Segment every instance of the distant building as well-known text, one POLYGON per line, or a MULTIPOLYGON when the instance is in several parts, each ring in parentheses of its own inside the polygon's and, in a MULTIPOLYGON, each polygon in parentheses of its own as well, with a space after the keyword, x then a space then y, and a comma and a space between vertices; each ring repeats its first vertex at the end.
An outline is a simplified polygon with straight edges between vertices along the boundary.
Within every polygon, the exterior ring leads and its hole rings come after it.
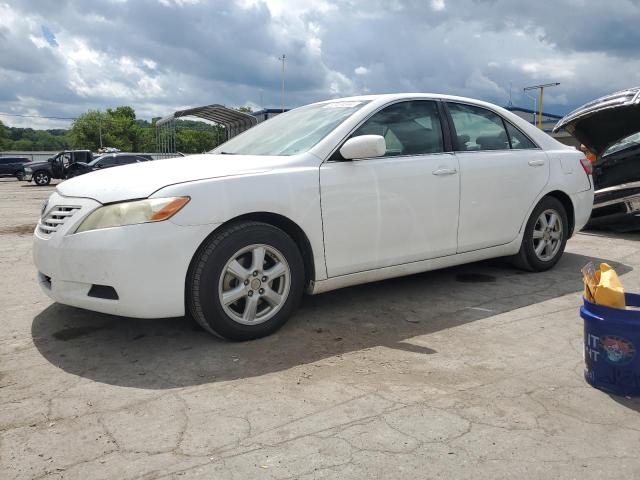
MULTIPOLYGON (((555 125, 563 116, 546 113, 542 112, 542 130, 564 144, 577 147, 579 144, 574 137, 564 130, 557 133, 552 133, 552 130, 555 125)), ((538 119, 538 113, 532 110, 520 107, 507 106, 506 109, 524 119, 528 122, 537 125, 538 119), (535 117, 535 123, 534 120, 534 115, 535 117)))

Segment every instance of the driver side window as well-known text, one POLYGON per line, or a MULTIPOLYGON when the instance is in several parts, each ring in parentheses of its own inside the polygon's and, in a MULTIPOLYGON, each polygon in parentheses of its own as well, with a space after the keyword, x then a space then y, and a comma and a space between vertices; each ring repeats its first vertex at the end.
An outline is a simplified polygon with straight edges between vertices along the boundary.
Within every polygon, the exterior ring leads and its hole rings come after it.
POLYGON ((397 103, 389 106, 375 114, 354 132, 353 137, 364 135, 380 135, 384 137, 386 142, 386 150, 385 157, 417 155, 440 153, 444 151, 443 135, 437 106, 434 101, 417 100, 397 103))

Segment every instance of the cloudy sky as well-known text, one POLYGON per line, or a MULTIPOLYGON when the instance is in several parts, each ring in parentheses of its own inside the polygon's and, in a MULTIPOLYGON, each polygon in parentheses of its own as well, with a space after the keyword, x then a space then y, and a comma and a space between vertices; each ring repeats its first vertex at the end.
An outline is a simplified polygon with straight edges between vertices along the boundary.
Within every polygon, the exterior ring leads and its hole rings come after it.
MULTIPOLYGON (((597 96, 640 83, 640 0, 224 0, 0 0, 0 113, 73 117, 87 110, 132 104, 141 119, 165 115, 176 109, 218 102, 229 106, 276 107, 280 105, 281 54, 286 53, 286 107, 291 107, 322 99, 359 94, 407 91, 449 93, 474 97, 506 105, 511 90, 514 104, 531 108, 533 101, 522 95, 522 86, 556 81, 562 84, 545 95, 545 111, 562 114, 597 96)), ((40 128, 68 125, 69 121, 0 116, 1 120, 10 125, 40 128)))

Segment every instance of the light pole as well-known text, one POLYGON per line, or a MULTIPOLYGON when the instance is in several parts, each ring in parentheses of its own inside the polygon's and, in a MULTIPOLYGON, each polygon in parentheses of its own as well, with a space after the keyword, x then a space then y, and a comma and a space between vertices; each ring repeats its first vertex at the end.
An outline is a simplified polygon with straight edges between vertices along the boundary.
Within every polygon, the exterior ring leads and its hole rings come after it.
POLYGON ((543 99, 544 89, 548 87, 554 87, 560 85, 559 81, 554 83, 544 84, 526 87, 522 90, 525 92, 531 90, 539 90, 539 101, 538 128, 542 129, 543 99))
POLYGON ((102 150, 103 145, 102 134, 102 113, 99 111, 98 110, 99 136, 100 147, 102 150))
POLYGON ((281 57, 277 58, 282 61, 281 87, 281 109, 283 113, 284 111, 284 107, 285 85, 285 65, 286 55, 283 53, 281 57))

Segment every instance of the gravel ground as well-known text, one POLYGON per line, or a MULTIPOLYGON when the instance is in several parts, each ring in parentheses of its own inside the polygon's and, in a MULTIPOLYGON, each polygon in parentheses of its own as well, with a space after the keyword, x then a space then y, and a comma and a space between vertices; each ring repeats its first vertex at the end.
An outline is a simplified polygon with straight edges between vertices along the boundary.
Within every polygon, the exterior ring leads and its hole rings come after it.
POLYGON ((0 478, 130 479, 137 478, 220 479, 397 479, 604 478, 640 478, 640 402, 605 394, 586 385, 582 376, 582 323, 578 313, 581 285, 579 269, 590 259, 607 260, 618 269, 628 290, 640 292, 640 235, 579 234, 569 242, 566 255, 554 270, 540 274, 521 273, 502 261, 484 262, 307 297, 298 313, 277 335, 242 344, 223 342, 201 331, 188 319, 139 320, 98 314, 52 303, 37 287, 31 256, 31 234, 42 203, 54 187, 36 187, 8 179, 0 181, 0 240, 2 327, 0 335, 0 478))

